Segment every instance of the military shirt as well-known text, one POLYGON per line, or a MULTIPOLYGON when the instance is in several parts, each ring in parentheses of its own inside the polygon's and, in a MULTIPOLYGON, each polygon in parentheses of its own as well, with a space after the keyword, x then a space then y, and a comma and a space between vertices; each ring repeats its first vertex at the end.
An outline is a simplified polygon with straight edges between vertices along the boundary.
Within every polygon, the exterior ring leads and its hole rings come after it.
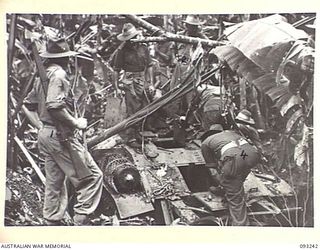
POLYGON ((124 70, 127 72, 141 72, 145 70, 147 68, 152 66, 152 62, 150 54, 148 49, 147 46, 143 45, 131 46, 127 46, 125 45, 122 49, 117 52, 114 58, 114 61, 111 62, 111 66, 117 71, 124 70))
POLYGON ((61 66, 55 64, 51 64, 46 70, 48 79, 49 80, 48 85, 47 97, 46 98, 39 78, 37 78, 32 89, 27 96, 24 101, 24 103, 29 109, 33 111, 37 110, 39 115, 40 120, 45 123, 54 125, 54 124, 48 110, 53 109, 58 109, 67 107, 67 100, 69 93, 70 88, 70 84, 66 73, 61 66))
MULTIPOLYGON (((197 45, 195 44, 178 43, 177 45, 178 53, 178 60, 179 60, 184 63, 189 63, 191 59, 191 55, 192 55, 197 45)), ((185 30, 178 32, 177 35, 181 35, 199 38, 205 39, 209 39, 200 31, 196 32, 198 33, 192 34, 193 35, 188 34, 186 30, 185 30)))
POLYGON ((224 146, 230 142, 234 141, 244 137, 231 130, 227 130, 210 136, 204 140, 201 146, 202 153, 205 159, 206 163, 207 164, 214 163, 221 157, 220 152, 223 146, 224 146))

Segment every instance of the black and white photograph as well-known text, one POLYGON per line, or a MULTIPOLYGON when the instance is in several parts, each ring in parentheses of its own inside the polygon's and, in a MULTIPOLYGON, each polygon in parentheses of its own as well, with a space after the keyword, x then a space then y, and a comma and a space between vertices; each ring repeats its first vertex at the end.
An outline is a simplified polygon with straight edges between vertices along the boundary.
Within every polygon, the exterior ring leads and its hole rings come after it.
POLYGON ((316 12, 266 12, 207 14, 200 13, 168 14, 108 14, 88 14, 84 9, 83 14, 35 13, 8 12, 5 17, 6 35, 7 65, 7 140, 5 189, 3 222, 5 227, 50 227, 175 226, 246 227, 280 227, 315 228, 314 187, 313 113, 316 12))

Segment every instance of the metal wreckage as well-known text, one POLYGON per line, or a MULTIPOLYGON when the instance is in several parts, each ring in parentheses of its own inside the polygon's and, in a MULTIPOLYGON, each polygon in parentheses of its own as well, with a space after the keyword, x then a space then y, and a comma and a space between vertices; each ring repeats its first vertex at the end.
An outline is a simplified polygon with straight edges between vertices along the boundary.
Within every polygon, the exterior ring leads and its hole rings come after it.
MULTIPOLYGON (((220 97, 226 124, 234 121, 234 110, 250 107, 258 126, 264 133, 265 147, 271 147, 278 155, 263 155, 265 162, 251 171, 244 184, 249 215, 256 225, 289 226, 302 226, 296 216, 307 208, 299 202, 294 187, 281 177, 281 171, 286 165, 294 163, 312 175, 312 152, 313 68, 305 67, 306 63, 314 59, 314 49, 307 43, 308 35, 302 30, 295 28, 304 23, 312 21, 314 17, 305 19, 293 24, 284 21, 282 16, 278 15, 235 24, 225 28, 224 32, 217 41, 180 36, 163 30, 134 15, 125 15, 128 19, 159 37, 146 37, 135 42, 173 41, 198 44, 189 64, 177 83, 161 96, 133 115, 124 119, 122 102, 110 95, 106 101, 108 108, 105 113, 104 120, 105 129, 87 139, 87 145, 104 174, 104 193, 99 207, 100 215, 91 221, 95 225, 228 225, 227 205, 223 196, 209 192, 210 178, 200 149, 201 143, 200 137, 203 132, 195 115, 201 99, 195 90, 215 78, 218 84, 213 94, 220 97), (142 129, 148 117, 155 116, 163 109, 172 114, 169 125, 166 130, 149 131, 142 129), (142 141, 141 147, 132 147, 124 142, 120 134, 132 126, 141 127, 140 134, 142 141), (172 109, 183 100, 189 100, 186 111, 178 113, 172 109), (214 58, 212 64, 204 71, 203 56, 214 58), (269 128, 278 129, 277 133, 267 133, 269 128), (202 47, 209 51, 206 55, 202 47)), ((32 156, 23 145, 17 135, 14 139, 27 157, 32 160, 32 156)), ((35 163, 31 165, 43 181, 45 178, 35 163)), ((165 85, 172 83, 173 76, 165 85)))

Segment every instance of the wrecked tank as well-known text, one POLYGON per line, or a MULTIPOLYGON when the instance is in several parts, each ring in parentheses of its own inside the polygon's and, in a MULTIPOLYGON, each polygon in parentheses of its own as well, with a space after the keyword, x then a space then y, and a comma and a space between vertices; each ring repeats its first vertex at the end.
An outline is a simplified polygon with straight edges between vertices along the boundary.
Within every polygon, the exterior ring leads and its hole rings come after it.
MULTIPOLYGON (((134 192, 119 192, 116 184, 112 187, 107 179, 104 185, 113 198, 120 219, 124 220, 134 216, 149 216, 155 218, 153 224, 160 225, 184 224, 189 225, 228 225, 228 214, 226 201, 223 196, 210 191, 210 180, 208 170, 200 150, 201 142, 197 137, 187 136, 186 128, 174 129, 172 136, 164 136, 148 131, 142 132, 143 143, 140 149, 134 148, 122 143, 117 132, 132 125, 134 121, 141 120, 167 103, 178 97, 184 96, 192 90, 194 82, 187 81, 129 118, 108 129, 104 135, 92 140, 91 145, 99 144, 92 148, 92 152, 100 167, 106 173, 110 173, 113 179, 122 178, 122 182, 130 191, 130 186, 135 185, 134 192), (108 159, 116 156, 116 166, 111 167, 108 159), (118 172, 110 172, 109 168, 119 168, 118 172), (124 174, 120 177, 122 170, 124 174)), ((231 44, 219 46, 211 51, 219 60, 219 73, 223 75, 223 67, 233 72, 232 83, 226 81, 227 77, 220 77, 220 89, 225 88, 227 93, 240 96, 238 100, 233 100, 242 108, 250 105, 250 99, 259 128, 266 129, 266 124, 262 121, 268 119, 263 109, 264 105, 257 98, 266 95, 284 117, 294 105, 290 105, 293 94, 286 89, 287 85, 279 86, 278 82, 288 58, 295 60, 299 60, 299 52, 304 50, 305 44, 298 40, 306 38, 306 34, 281 21, 279 16, 272 16, 267 18, 231 26, 225 33, 231 44), (262 30, 266 34, 279 34, 282 36, 257 36, 253 30, 262 30), (246 41, 258 40, 257 46, 247 46, 246 41), (284 34, 282 29, 287 27, 291 34, 284 34), (240 86, 236 93, 233 85, 240 86), (253 33, 242 32, 250 29, 253 33), (291 58, 288 50, 294 54, 291 58)), ((265 167, 261 164, 251 171, 244 184, 247 206, 252 225, 269 225, 276 226, 293 225, 289 219, 291 213, 296 214, 303 209, 298 204, 294 189, 274 171, 266 171, 265 167)), ((287 117, 287 132, 292 131, 296 128, 293 124, 297 122, 300 116, 287 117)), ((231 111, 227 101, 221 100, 224 104, 226 113, 231 111)), ((200 79, 207 78, 208 74, 200 79)), ((210 71, 215 73, 216 69, 210 71)))
MULTIPOLYGON (((227 205, 223 197, 209 192, 210 183, 209 174, 201 153, 199 140, 188 141, 184 147, 175 147, 176 143, 173 138, 156 138, 154 134, 148 133, 149 137, 145 146, 145 150, 152 150, 152 158, 148 157, 148 153, 143 152, 121 143, 118 135, 111 137, 105 142, 99 144, 93 148, 93 154, 104 173, 104 187, 111 195, 115 203, 120 220, 125 220, 131 217, 147 216, 157 218, 153 223, 157 225, 170 225, 174 223, 190 225, 227 225, 227 205), (113 145, 116 140, 120 142, 117 146, 113 145)), ((263 216, 273 216, 299 209, 295 207, 282 207, 283 204, 293 197, 293 190, 285 181, 270 174, 264 174, 255 168, 247 178, 244 184, 247 200, 249 215, 261 224, 267 223, 263 216)))

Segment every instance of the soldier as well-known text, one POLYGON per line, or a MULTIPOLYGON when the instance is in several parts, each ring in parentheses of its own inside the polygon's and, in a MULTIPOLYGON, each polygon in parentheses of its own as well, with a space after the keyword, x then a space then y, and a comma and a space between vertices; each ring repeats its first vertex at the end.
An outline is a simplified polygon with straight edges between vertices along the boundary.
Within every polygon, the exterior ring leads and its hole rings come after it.
MULTIPOLYGON (((192 57, 197 48, 197 44, 177 43, 176 65, 173 72, 173 76, 170 85, 170 89, 174 88, 178 85, 184 80, 190 69, 191 65, 192 57)), ((205 39, 209 39, 201 32, 201 25, 205 23, 201 21, 199 15, 188 15, 184 21, 185 27, 183 31, 176 33, 179 35, 202 38, 205 39)), ((192 99, 193 93, 189 93, 176 102, 176 107, 180 107, 177 113, 184 113, 187 109, 192 99)), ((200 70, 201 72, 203 68, 202 65, 200 70)))
MULTIPOLYGON (((116 93, 119 93, 119 81, 123 83, 123 87, 125 91, 125 97, 127 113, 128 117, 147 105, 150 100, 146 93, 151 89, 154 89, 153 82, 152 67, 153 65, 149 51, 146 45, 132 42, 130 41, 141 33, 130 23, 127 23, 123 25, 122 33, 117 36, 118 40, 123 42, 112 60, 111 65, 115 71, 115 79, 114 86, 116 90, 116 93), (123 74, 120 80, 119 78, 119 74, 123 69, 123 74)), ((130 137, 135 136, 133 131, 129 129, 127 132, 129 134, 129 141, 134 142, 135 139, 130 137)))
POLYGON ((36 81, 33 88, 26 98, 25 103, 29 110, 36 111, 39 118, 43 125, 39 130, 38 139, 38 146, 45 159, 46 184, 43 214, 48 225, 60 225, 68 205, 68 198, 65 181, 66 176, 75 188, 77 201, 74 206, 74 221, 75 225, 85 225, 89 224, 89 215, 94 212, 97 207, 101 197, 102 189, 102 173, 90 154, 75 136, 76 130, 81 130, 86 128, 88 121, 84 118, 76 118, 73 113, 72 96, 70 83, 67 69, 69 57, 77 54, 76 52, 70 51, 68 45, 64 39, 48 40, 46 51, 39 55, 47 60, 47 65, 46 70, 48 82, 47 90, 45 92, 40 81, 36 81), (89 174, 83 177, 79 175, 80 162, 89 169, 89 174), (75 158, 71 155, 71 148, 77 155, 79 161, 75 164, 75 158), (66 148, 67 142, 70 148, 66 148))
MULTIPOLYGON (((201 25, 205 23, 201 21, 198 15, 188 15, 186 19, 186 20, 183 21, 185 25, 185 29, 183 31, 176 33, 179 35, 183 35, 192 37, 196 37, 204 39, 209 39, 206 35, 202 33, 201 29, 201 25)), ((179 60, 184 63, 188 63, 190 61, 191 55, 195 49, 196 45, 180 43, 179 45, 178 43, 178 60, 179 60)))
POLYGON ((213 124, 210 128, 202 137, 203 141, 201 146, 201 150, 207 166, 211 173, 214 181, 223 188, 228 205, 230 215, 232 219, 232 225, 240 226, 249 224, 247 213, 243 183, 253 167, 259 162, 259 155, 255 147, 254 147, 247 142, 244 137, 232 130, 224 130, 220 124, 213 124))
POLYGON ((198 106, 197 114, 200 118, 202 127, 205 131, 209 129, 211 125, 216 124, 220 124, 223 122, 222 111, 223 113, 222 102, 222 96, 225 92, 225 88, 221 88, 218 86, 206 85, 205 87, 201 86, 197 87, 197 92, 200 96, 200 101, 198 106))
POLYGON ((125 96, 127 104, 128 117, 133 114, 144 106, 145 106, 147 100, 145 94, 146 89, 152 85, 152 68, 153 64, 148 49, 144 44, 132 43, 130 40, 138 36, 141 33, 130 23, 126 23, 123 27, 122 33, 117 36, 118 40, 125 42, 117 52, 111 64, 116 73, 115 80, 115 88, 118 93, 119 89, 118 83, 119 81, 119 72, 123 69, 123 76, 120 80, 125 86, 125 96))

